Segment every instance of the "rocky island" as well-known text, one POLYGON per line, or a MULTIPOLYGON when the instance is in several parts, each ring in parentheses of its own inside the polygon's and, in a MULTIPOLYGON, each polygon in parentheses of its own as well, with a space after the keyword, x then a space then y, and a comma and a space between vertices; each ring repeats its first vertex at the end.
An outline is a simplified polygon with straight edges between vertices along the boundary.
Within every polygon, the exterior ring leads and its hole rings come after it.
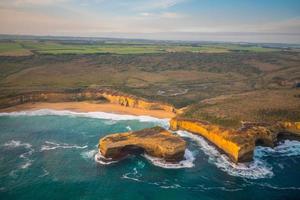
POLYGON ((139 131, 122 133, 118 133, 107 136, 99 140, 99 151, 105 158, 114 160, 118 160, 123 158, 130 154, 136 154, 145 153, 151 156, 155 157, 162 158, 169 162, 177 162, 182 160, 183 158, 186 147, 186 143, 183 139, 160 127, 155 127, 151 128, 145 129, 139 131))

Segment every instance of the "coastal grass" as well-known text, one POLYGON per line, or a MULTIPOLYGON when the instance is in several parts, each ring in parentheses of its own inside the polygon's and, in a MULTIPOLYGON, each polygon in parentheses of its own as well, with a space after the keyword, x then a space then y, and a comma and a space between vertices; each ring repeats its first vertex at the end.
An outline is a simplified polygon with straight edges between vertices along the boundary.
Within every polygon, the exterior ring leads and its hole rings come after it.
POLYGON ((177 44, 155 43, 150 44, 140 43, 108 43, 104 42, 79 44, 74 42, 64 41, 21 41, 0 41, 0 97, 11 96, 25 92, 38 91, 65 90, 83 88, 108 88, 131 94, 151 100, 169 103, 178 108, 187 107, 184 113, 185 117, 209 121, 229 127, 239 127, 241 120, 255 121, 295 120, 299 118, 298 112, 299 108, 299 89, 295 88, 300 79, 299 65, 300 61, 300 52, 290 51, 285 51, 254 45, 222 44, 177 44), (24 51, 30 51, 31 55, 15 56, 1 56, 1 53, 24 51))
POLYGON ((280 121, 300 121, 300 104, 299 91, 296 89, 289 89, 271 90, 267 90, 262 90, 243 93, 242 94, 230 95, 208 99, 188 107, 186 111, 182 116, 188 118, 202 119, 225 127, 232 127, 236 128, 241 127, 241 121, 273 123, 280 121))

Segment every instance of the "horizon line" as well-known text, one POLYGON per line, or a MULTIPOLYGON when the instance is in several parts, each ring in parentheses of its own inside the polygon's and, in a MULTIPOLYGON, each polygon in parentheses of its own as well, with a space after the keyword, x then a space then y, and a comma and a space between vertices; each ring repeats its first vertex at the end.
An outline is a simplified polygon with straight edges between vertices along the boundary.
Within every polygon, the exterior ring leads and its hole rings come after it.
MULTIPOLYGON (((300 45, 300 42, 291 43, 289 42, 258 42, 242 41, 244 40, 238 41, 233 41, 227 40, 229 41, 223 40, 225 41, 217 40, 204 40, 196 39, 198 40, 180 39, 154 39, 143 37, 137 37, 115 36, 87 36, 75 35, 49 34, 37 34, 9 33, 0 33, 0 36, 21 37, 42 37, 65 38, 70 38, 93 39, 100 39, 133 40, 137 40, 154 41, 177 42, 201 42, 206 43, 204 42, 213 43, 236 43, 259 44, 279 44, 296 45, 300 45)), ((104 32, 101 34, 148 34, 146 35, 155 34, 178 33, 188 33, 202 35, 213 34, 222 36, 234 36, 234 34, 243 35, 283 35, 296 36, 300 36, 300 33, 287 33, 281 32, 283 33, 253 32, 168 32, 146 33, 120 33, 104 32)))

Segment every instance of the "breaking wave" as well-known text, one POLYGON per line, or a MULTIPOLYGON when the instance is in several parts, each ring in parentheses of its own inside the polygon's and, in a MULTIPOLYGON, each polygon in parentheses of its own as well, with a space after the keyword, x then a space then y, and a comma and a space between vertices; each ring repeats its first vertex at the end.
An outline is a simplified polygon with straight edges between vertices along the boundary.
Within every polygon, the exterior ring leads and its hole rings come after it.
MULTIPOLYGON (((267 162, 262 159, 259 158, 261 157, 254 156, 254 161, 253 161, 249 163, 239 163, 237 164, 231 161, 226 155, 221 153, 213 146, 208 143, 203 137, 184 131, 177 131, 177 134, 183 137, 186 137, 191 139, 197 143, 198 145, 202 150, 209 158, 209 162, 217 166, 218 168, 232 176, 237 176, 245 178, 254 179, 265 178, 269 178, 273 176, 272 168, 267 162)), ((257 155, 257 152, 254 154, 257 155)))
POLYGON ((118 161, 110 159, 111 158, 107 158, 102 155, 100 151, 99 150, 97 154, 95 154, 94 159, 96 162, 102 165, 108 165, 118 162, 118 161))
POLYGON ((166 128, 169 128, 168 119, 161 119, 149 116, 142 116, 126 115, 110 113, 102 112, 77 112, 65 110, 39 109, 41 110, 28 111, 24 111, 5 113, 0 113, 0 116, 45 116, 49 115, 60 116, 68 116, 79 117, 94 118, 99 119, 114 120, 109 122, 114 122, 112 121, 129 120, 137 120, 141 122, 154 122, 166 128))
POLYGON ((81 153, 81 155, 84 159, 89 160, 93 159, 95 155, 96 155, 98 151, 94 149, 94 150, 85 151, 81 153))
POLYGON ((259 158, 262 158, 268 156, 285 157, 296 156, 300 156, 300 143, 299 141, 291 140, 287 140, 280 142, 278 145, 273 148, 267 147, 259 147, 261 146, 256 147, 256 152, 255 156, 259 158))
POLYGON ((126 126, 126 128, 128 131, 132 131, 131 127, 130 126, 126 126))
POLYGON ((41 146, 41 151, 46 151, 53 150, 61 148, 62 149, 73 149, 71 148, 80 149, 84 149, 88 147, 87 145, 83 146, 73 145, 65 143, 60 144, 58 143, 47 141, 45 141, 45 144, 41 146))
POLYGON ((150 156, 146 154, 143 155, 146 159, 150 161, 153 165, 164 168, 171 169, 189 168, 195 167, 194 166, 194 162, 195 158, 193 154, 190 150, 186 149, 185 151, 184 158, 186 158, 178 163, 173 163, 165 161, 163 158, 159 158, 150 156))

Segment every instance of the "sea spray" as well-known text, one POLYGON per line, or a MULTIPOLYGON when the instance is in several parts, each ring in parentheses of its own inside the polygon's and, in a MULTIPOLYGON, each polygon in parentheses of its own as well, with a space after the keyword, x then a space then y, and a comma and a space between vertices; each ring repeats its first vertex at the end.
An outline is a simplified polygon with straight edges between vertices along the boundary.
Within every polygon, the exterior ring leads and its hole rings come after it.
POLYGON ((115 163, 119 162, 117 160, 113 160, 109 158, 104 157, 101 153, 100 150, 99 152, 95 154, 94 159, 96 162, 102 165, 109 165, 115 163))
POLYGON ((97 153, 98 151, 95 149, 91 150, 90 150, 82 152, 81 155, 84 159, 88 160, 92 160, 97 153))

